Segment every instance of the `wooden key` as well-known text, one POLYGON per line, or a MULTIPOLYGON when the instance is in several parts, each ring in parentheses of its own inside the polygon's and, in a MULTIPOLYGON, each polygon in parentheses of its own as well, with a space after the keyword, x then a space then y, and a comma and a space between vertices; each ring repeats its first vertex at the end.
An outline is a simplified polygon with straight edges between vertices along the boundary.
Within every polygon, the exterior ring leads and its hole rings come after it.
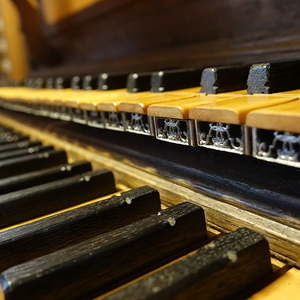
POLYGON ((54 88, 57 89, 66 89, 71 87, 71 78, 63 77, 57 77, 55 80, 54 84, 54 88))
POLYGON ((40 216, 93 199, 116 191, 114 179, 112 172, 105 169, 86 173, 80 175, 55 181, 6 194, 0 196, 0 227, 9 226, 18 223, 40 216))
MULTIPOLYGON (((202 85, 201 93, 212 94, 222 93, 224 92, 244 90, 247 88, 247 79, 249 71, 249 66, 225 66, 221 67, 217 67, 207 68, 203 70, 201 78, 201 87, 202 85)), ((244 94, 246 92, 242 91, 240 92, 244 94)))
POLYGON ((195 120, 197 146, 211 148, 217 150, 226 151, 234 153, 250 155, 251 153, 251 145, 249 129, 245 126, 247 114, 256 109, 289 102, 297 101, 295 96, 281 96, 277 95, 246 95, 225 97, 217 99, 217 101, 209 103, 198 104, 189 110, 189 119, 195 120), (222 142, 215 137, 222 133, 223 138, 222 142))
POLYGON ((246 228, 240 228, 234 232, 218 238, 214 241, 205 246, 196 253, 170 265, 141 279, 111 295, 103 298, 108 300, 127 299, 177 299, 223 299, 228 298, 232 299, 237 294, 253 284, 256 281, 263 280, 272 273, 268 243, 263 236, 246 228))
POLYGON ((122 193, 120 196, 115 196, 104 200, 100 199, 89 204, 77 208, 71 209, 22 225, 1 232, 0 237, 0 269, 3 270, 12 266, 55 251, 101 234, 121 227, 158 212, 160 209, 160 203, 159 192, 149 187, 145 186, 122 193))
POLYGON ((162 92, 187 88, 200 86, 200 81, 201 77, 202 69, 181 69, 179 70, 171 70, 155 72, 152 74, 151 81, 151 92, 162 92))
POLYGON ((12 143, 14 143, 28 140, 29 138, 27 136, 23 136, 16 134, 1 134, 0 137, 0 146, 12 143))
POLYGON ((280 131, 285 131, 297 133, 300 133, 300 128, 299 124, 300 116, 300 100, 295 100, 297 101, 279 103, 276 105, 266 107, 262 107, 261 109, 254 110, 247 115, 247 119, 246 124, 251 127, 256 128, 266 129, 280 131))
POLYGON ((199 207, 190 203, 182 203, 157 214, 107 233, 95 237, 80 243, 16 266, 10 268, 2 272, 0 284, 4 295, 4 299, 20 299, 24 294, 33 299, 40 299, 42 295, 44 299, 71 299, 81 297, 86 298, 127 281, 160 265, 201 245, 206 237, 205 219, 203 210, 199 207))
POLYGON ((48 151, 53 150, 53 146, 34 146, 36 147, 31 147, 23 149, 16 150, 8 152, 0 153, 0 161, 1 161, 13 158, 22 157, 28 155, 30 155, 36 153, 40 153, 48 151))
POLYGON ((82 79, 81 77, 76 75, 77 76, 73 76, 71 79, 71 89, 74 90, 78 90, 82 88, 82 79))
POLYGON ((92 75, 87 75, 83 77, 83 81, 82 88, 85 90, 94 90, 98 89, 98 76, 92 75))
POLYGON ((77 161, 77 162, 70 164, 61 165, 41 170, 31 172, 11 177, 0 179, 0 194, 4 194, 34 186, 61 179, 70 177, 81 174, 86 172, 91 171, 92 168, 90 163, 85 161, 77 161))
POLYGON ((190 109, 196 106, 201 104, 205 104, 214 103, 216 97, 220 97, 224 98, 226 96, 221 96, 211 95, 207 96, 200 93, 196 96, 184 99, 185 98, 182 94, 182 99, 167 102, 163 102, 151 105, 148 108, 148 115, 154 117, 154 122, 155 134, 156 138, 162 140, 174 143, 182 144, 187 145, 195 145, 194 134, 194 122, 188 120, 188 114, 190 109))
POLYGON ((28 172, 35 171, 43 169, 48 168, 62 164, 67 163, 67 156, 64 150, 53 150, 48 152, 40 153, 33 154, 22 157, 14 158, 0 162, 0 178, 5 178, 28 172))
POLYGON ((252 155, 257 158, 269 161, 288 165, 298 167, 300 167, 300 128, 299 124, 300 116, 300 100, 280 104, 255 110, 248 114, 246 122, 247 126, 252 127, 252 145, 253 151, 252 155))
POLYGON ((134 93, 138 92, 149 91, 151 87, 151 77, 152 73, 148 72, 146 73, 132 73, 128 75, 127 82, 127 91, 130 93, 134 93))
POLYGON ((32 141, 28 140, 26 141, 18 142, 14 143, 10 143, 5 145, 0 146, 0 153, 2 153, 8 151, 12 151, 24 148, 28 148, 32 147, 41 146, 41 142, 37 141, 32 141))
POLYGON ((261 93, 266 94, 280 92, 300 88, 300 83, 299 85, 298 79, 300 75, 300 61, 289 61, 287 62, 277 62, 271 63, 255 64, 251 66, 249 74, 247 83, 248 87, 248 93, 251 94, 261 93))
POLYGON ((98 88, 101 90, 108 90, 121 89, 126 87, 127 77, 128 74, 126 73, 102 73, 99 75, 98 82, 98 88))

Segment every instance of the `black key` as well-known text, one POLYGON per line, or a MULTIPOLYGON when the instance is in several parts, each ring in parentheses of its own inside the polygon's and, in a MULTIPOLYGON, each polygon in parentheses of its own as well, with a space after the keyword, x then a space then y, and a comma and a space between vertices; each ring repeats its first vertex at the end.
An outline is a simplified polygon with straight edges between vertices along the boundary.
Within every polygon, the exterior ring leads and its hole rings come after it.
POLYGON ((266 94, 296 89, 300 88, 299 78, 300 76, 300 61, 296 61, 292 62, 283 62, 271 63, 255 64, 251 66, 247 82, 248 86, 248 94, 254 94, 259 93, 266 94))
POLYGON ((0 133, 0 138, 1 142, 2 140, 6 141, 4 140, 11 139, 13 137, 18 137, 23 136, 15 132, 9 131, 4 131, 0 133))
POLYGON ((98 76, 88 75, 87 75, 83 77, 83 83, 82 88, 85 90, 97 90, 98 88, 98 80, 99 82, 98 76))
POLYGON ((15 134, 10 134, 8 135, 0 135, 0 146, 5 145, 12 143, 20 142, 25 141, 29 139, 27 136, 23 136, 15 134))
POLYGON ((117 89, 126 88, 127 79, 127 75, 129 74, 121 73, 122 74, 114 73, 101 73, 98 78, 98 89, 103 90, 110 90, 117 89))
POLYGON ((121 196, 115 196, 105 200, 101 200, 58 214, 13 228, 2 232, 0 236, 0 269, 3 270, 12 266, 55 251, 98 235, 121 227, 160 211, 160 202, 159 193, 155 190, 146 186, 122 193, 121 196))
POLYGON ((54 181, 25 189, 6 194, 0 196, 0 227, 5 227, 44 215, 87 201, 112 193, 116 191, 114 179, 112 172, 105 170, 97 170, 72 177, 54 181))
POLYGON ((92 238, 80 243, 10 268, 2 273, 0 283, 7 299, 21 299, 25 295, 31 299, 71 299, 80 297, 85 299, 97 293, 102 292, 142 274, 168 261, 201 245, 206 237, 204 213, 200 207, 189 203, 183 203, 154 215, 126 226, 92 238))
POLYGON ((37 89, 41 89, 45 87, 46 85, 46 81, 42 78, 36 78, 32 80, 32 86, 30 87, 37 89))
POLYGON ((27 140, 25 141, 13 143, 11 143, 4 145, 0 146, 0 153, 2 153, 8 151, 12 151, 24 148, 34 147, 42 145, 41 144, 41 142, 37 141, 33 141, 27 140))
POLYGON ((196 69, 183 69, 179 70, 173 70, 154 72, 151 78, 151 92, 162 92, 181 89, 195 87, 200 86, 200 83, 202 70, 196 69))
POLYGON ((34 186, 61 179, 70 177, 81 174, 86 172, 91 171, 92 168, 90 162, 79 161, 72 164, 68 164, 56 166, 51 168, 31 172, 3 179, 0 179, 0 194, 3 194, 34 186))
POLYGON ((55 80, 54 84, 54 88, 57 89, 64 89, 71 88, 71 79, 69 78, 61 77, 57 77, 55 80))
POLYGON ((48 89, 54 89, 55 87, 55 79, 51 78, 47 78, 46 80, 45 87, 48 89))
POLYGON ((202 73, 201 80, 201 87, 202 85, 201 93, 214 94, 231 91, 247 89, 247 79, 249 71, 250 66, 222 66, 224 67, 219 67, 205 68, 202 73))
POLYGON ((149 91, 151 88, 151 79, 152 73, 132 73, 128 75, 127 82, 127 91, 132 93, 145 91, 149 91))
POLYGON ((53 150, 53 146, 38 146, 34 147, 31 147, 17 150, 1 153, 0 154, 0 161, 2 161, 8 159, 15 158, 23 156, 30 155, 35 153, 39 153, 48 151, 53 150))
POLYGON ((218 299, 235 299, 235 295, 242 292, 257 282, 259 282, 272 273, 268 243, 263 236, 246 228, 241 228, 236 231, 221 237, 212 242, 201 249, 195 254, 179 261, 161 270, 141 279, 109 296, 102 298, 107 300, 132 299, 146 300, 169 299, 201 299, 205 300, 218 299))
POLYGON ((67 156, 64 150, 53 150, 48 152, 47 152, 28 155, 24 157, 14 158, 0 162, 0 178, 5 178, 28 172, 35 171, 43 169, 48 168, 62 164, 67 163, 67 156))
POLYGON ((73 76, 71 80, 71 89, 76 90, 81 89, 82 87, 82 78, 79 76, 73 76))

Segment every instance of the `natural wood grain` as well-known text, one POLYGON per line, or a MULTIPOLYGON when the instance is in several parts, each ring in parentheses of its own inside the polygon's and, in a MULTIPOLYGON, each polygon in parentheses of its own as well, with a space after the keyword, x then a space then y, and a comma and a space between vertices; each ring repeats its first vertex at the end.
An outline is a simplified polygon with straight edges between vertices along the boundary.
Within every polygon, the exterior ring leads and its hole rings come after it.
POLYGON ((80 297, 86 297, 92 293, 106 290, 150 270, 163 263, 192 250, 201 245, 206 237, 205 219, 201 208, 189 203, 183 203, 177 206, 161 211, 158 215, 154 215, 126 226, 98 236, 31 261, 8 269, 1 274, 1 287, 5 288, 6 296, 10 299, 19 299, 20 295, 30 294, 31 299, 40 299, 41 295, 46 299, 60 299, 80 297))
POLYGON ((115 184, 113 174, 107 170, 104 169, 96 171, 88 172, 83 174, 31 187, 6 194, 0 196, 0 227, 6 227, 18 223, 68 207, 80 203, 108 194, 115 192, 115 184))
POLYGON ((265 107, 270 107, 277 104, 285 103, 297 100, 297 97, 293 96, 288 97, 262 95, 254 95, 248 96, 240 96, 228 97, 228 101, 224 98, 220 101, 218 100, 214 103, 205 103, 200 105, 196 105, 190 109, 189 114, 189 118, 192 119, 210 122, 222 122, 232 124, 242 124, 246 122, 247 114, 253 110, 265 107))
POLYGON ((288 131, 298 133, 300 133, 300 127, 299 123, 300 117, 300 100, 291 102, 259 109, 251 112, 247 116, 246 124, 251 127, 264 129, 284 131, 288 131))
POLYGON ((273 282, 261 290, 254 294, 247 299, 252 300, 273 300, 294 299, 298 299, 299 294, 300 280, 300 269, 292 268, 273 282))
POLYGON ((230 231, 242 226, 250 228, 263 234, 268 239, 273 254, 288 261, 292 264, 300 266, 300 237, 299 230, 293 228, 283 220, 279 221, 272 220, 265 216, 239 208, 231 204, 215 199, 197 191, 193 190, 189 183, 182 181, 175 182, 167 179, 155 173, 155 170, 149 170, 144 167, 139 167, 127 161, 117 160, 113 158, 110 154, 90 146, 88 147, 65 140, 62 140, 60 136, 56 136, 54 132, 42 132, 37 129, 6 116, 2 116, 0 120, 1 124, 8 126, 42 141, 53 144, 66 150, 71 158, 76 159, 86 159, 92 162, 94 166, 107 168, 113 171, 117 182, 130 187, 137 187, 141 185, 148 185, 158 190, 160 193, 163 203, 169 206, 180 203, 184 201, 191 201, 196 204, 201 206, 205 211, 208 224, 222 231, 230 231))
POLYGON ((181 299, 223 299, 232 297, 248 288, 257 281, 264 280, 272 271, 268 249, 268 244, 264 237, 252 231, 245 228, 241 228, 236 231, 220 237, 205 246, 194 254, 187 257, 145 277, 109 296, 103 298, 108 300, 127 299, 163 299, 170 298, 178 300, 181 299))
POLYGON ((0 239, 0 268, 2 271, 12 266, 55 251, 80 242, 87 239, 129 224, 152 214, 157 213, 160 209, 160 201, 158 192, 150 187, 145 186, 139 188, 124 192, 119 196, 114 196, 104 200, 99 200, 95 202, 50 216, 45 218, 24 224, 1 232, 0 239))

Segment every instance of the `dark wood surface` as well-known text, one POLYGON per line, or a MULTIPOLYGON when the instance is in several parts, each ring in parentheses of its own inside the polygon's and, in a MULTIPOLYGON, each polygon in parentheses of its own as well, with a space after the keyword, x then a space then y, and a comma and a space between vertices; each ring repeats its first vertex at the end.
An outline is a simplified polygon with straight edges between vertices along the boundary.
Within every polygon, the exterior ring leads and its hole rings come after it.
POLYGON ((0 227, 5 227, 57 211, 61 209, 65 208, 112 193, 116 191, 114 179, 112 172, 104 169, 85 173, 80 175, 51 182, 6 194, 0 196, 0 227))
POLYGON ((12 134, 8 133, 8 134, 5 133, 0 135, 0 146, 8 145, 9 144, 24 141, 28 140, 28 137, 19 135, 17 134, 12 134))
POLYGON ((36 153, 40 153, 45 152, 52 150, 53 150, 53 146, 34 146, 36 147, 31 147, 24 149, 17 150, 11 151, 4 153, 0 153, 0 161, 4 161, 8 159, 20 157, 22 157, 36 153))
POLYGON ((152 73, 150 72, 146 72, 142 73, 130 73, 128 76, 127 81, 127 85, 126 87, 128 92, 132 93, 136 92, 149 91, 151 87, 151 79, 152 73))
POLYGON ((228 66, 224 67, 219 67, 207 68, 203 70, 201 78, 201 84, 202 88, 201 91, 202 93, 213 94, 238 90, 242 90, 247 89, 247 79, 249 71, 250 66, 228 66))
POLYGON ((0 283, 7 299, 18 299, 22 298, 39 299, 71 299, 81 297, 86 298, 92 294, 106 290, 154 268, 163 263, 200 246, 206 237, 205 219, 203 210, 198 206, 188 203, 183 203, 177 206, 168 209, 137 222, 104 234, 95 237, 80 243, 16 266, 8 269, 1 274, 0 283))
POLYGON ((66 164, 27 173, 11 177, 0 179, 0 194, 4 194, 34 186, 61 179, 74 176, 83 173, 91 171, 91 163, 84 161, 80 161, 70 164, 66 164))
POLYGON ((221 299, 235 299, 235 295, 244 291, 252 285, 265 280, 272 272, 268 244, 265 238, 261 235, 246 228, 241 228, 236 231, 218 238, 202 248, 197 253, 139 280, 110 296, 103 298, 109 300, 134 299, 145 300, 156 299, 154 300, 173 299, 179 300, 192 299, 214 300, 221 299))
POLYGON ((28 141, 12 143, 5 145, 0 146, 0 153, 6 152, 8 151, 12 151, 25 148, 39 146, 42 144, 38 141, 32 141, 28 140, 28 141))
POLYGON ((259 93, 266 94, 285 91, 296 89, 300 88, 299 78, 300 74, 300 61, 279 62, 275 63, 257 64, 251 66, 247 82, 248 86, 248 94, 254 94, 259 93))
POLYGON ((99 76, 98 85, 98 89, 103 90, 108 90, 117 89, 126 88, 127 78, 128 73, 101 73, 99 76))
POLYGON ((0 178, 5 178, 28 172, 33 171, 39 170, 55 166, 62 164, 67 163, 67 157, 65 151, 61 150, 53 150, 48 152, 42 153, 32 154, 24 157, 14 158, 0 162, 0 178))
POLYGON ((74 209, 27 224, 10 229, 5 231, 0 234, 0 270, 2 271, 12 266, 55 251, 91 238, 102 233, 110 231, 129 224, 143 218, 156 213, 160 210, 160 203, 159 192, 149 187, 146 186, 124 192, 119 196, 114 196, 106 200, 102 200, 74 209))
POLYGON ((201 77, 202 69, 183 69, 179 70, 159 71, 153 73, 151 79, 151 92, 161 92, 170 91, 174 90, 200 86, 200 81, 201 77))
MULTIPOLYGON (((38 64, 34 65, 35 70, 40 70, 39 74, 57 75, 61 73, 70 74, 115 71, 141 71, 188 67, 230 65, 238 63, 256 63, 299 58, 300 43, 299 39, 300 27, 300 21, 298 17, 300 10, 297 0, 247 0, 241 1, 229 0, 225 1, 193 0, 147 0, 143 1, 133 0, 115 0, 111 1, 103 1, 85 10, 54 25, 40 24, 45 28, 43 37, 55 55, 49 57, 36 54, 38 64), (56 56, 56 67, 53 67, 53 60, 56 56)), ((49 54, 49 47, 44 46, 44 54, 49 54)), ((23 18, 25 23, 33 23, 29 18, 23 18)), ((14 0, 20 4, 25 1, 14 0)), ((43 48, 35 46, 35 50, 43 48)))

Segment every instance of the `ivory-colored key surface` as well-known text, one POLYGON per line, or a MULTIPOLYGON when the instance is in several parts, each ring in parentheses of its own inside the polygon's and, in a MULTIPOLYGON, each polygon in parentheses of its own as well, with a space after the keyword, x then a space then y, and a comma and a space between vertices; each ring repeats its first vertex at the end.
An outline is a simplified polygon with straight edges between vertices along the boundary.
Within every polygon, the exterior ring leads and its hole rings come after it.
POLYGON ((255 110, 248 114, 246 122, 247 126, 257 128, 263 129, 283 131, 287 131, 296 133, 300 133, 300 100, 285 103, 278 105, 272 106, 261 109, 255 110))
POLYGON ((254 95, 248 96, 246 95, 244 96, 224 98, 213 102, 196 105, 190 109, 189 114, 189 118, 195 120, 199 120, 209 122, 219 122, 231 124, 240 124, 245 123, 246 117, 249 112, 256 109, 265 107, 269 107, 273 105, 290 102, 298 99, 294 96, 287 97, 264 95, 254 95), (224 100, 226 101, 219 101, 224 100))
POLYGON ((120 102, 118 106, 118 111, 123 112, 129 112, 142 114, 146 114, 147 110, 150 105, 168 102, 173 103, 174 101, 178 101, 184 99, 189 99, 194 97, 194 93, 184 92, 179 92, 178 94, 174 93, 151 93, 145 94, 141 97, 137 94, 132 96, 136 97, 124 97, 120 102))

